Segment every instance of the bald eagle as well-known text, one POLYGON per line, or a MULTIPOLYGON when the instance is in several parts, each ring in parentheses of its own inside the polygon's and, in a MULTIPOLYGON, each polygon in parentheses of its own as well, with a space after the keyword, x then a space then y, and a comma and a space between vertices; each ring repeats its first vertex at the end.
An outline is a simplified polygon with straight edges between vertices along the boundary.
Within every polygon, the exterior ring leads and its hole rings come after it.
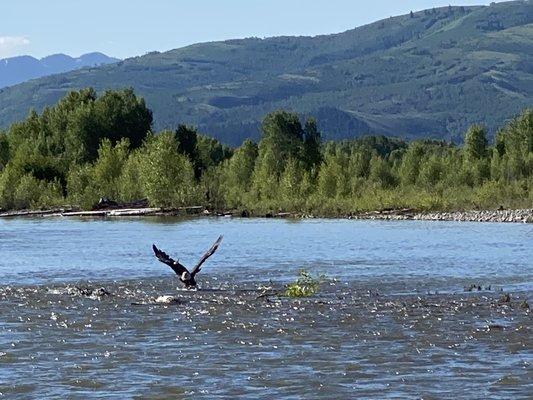
POLYGON ((156 247, 154 243, 152 247, 155 255, 159 261, 171 267, 173 271, 177 274, 181 282, 185 283, 185 287, 189 289, 198 287, 195 278, 196 274, 201 271, 201 267, 206 260, 216 252, 222 240, 223 236, 219 236, 215 242, 200 259, 194 267, 190 271, 178 261, 176 261, 164 252, 156 247))

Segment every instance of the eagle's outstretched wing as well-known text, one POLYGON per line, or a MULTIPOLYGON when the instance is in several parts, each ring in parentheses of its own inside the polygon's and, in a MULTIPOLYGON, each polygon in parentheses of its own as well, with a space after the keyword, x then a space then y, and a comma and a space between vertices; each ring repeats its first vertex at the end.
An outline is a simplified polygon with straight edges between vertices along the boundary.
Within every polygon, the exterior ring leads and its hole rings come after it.
POLYGON ((215 253, 219 246, 223 238, 222 234, 211 247, 200 259, 194 267, 190 272, 193 277, 199 272, 203 263, 211 256, 215 253))
POLYGON ((187 268, 178 262, 173 259, 164 252, 156 247, 154 244, 152 247, 155 255, 159 261, 171 267, 175 273, 179 276, 181 276, 184 272, 188 272, 187 268))

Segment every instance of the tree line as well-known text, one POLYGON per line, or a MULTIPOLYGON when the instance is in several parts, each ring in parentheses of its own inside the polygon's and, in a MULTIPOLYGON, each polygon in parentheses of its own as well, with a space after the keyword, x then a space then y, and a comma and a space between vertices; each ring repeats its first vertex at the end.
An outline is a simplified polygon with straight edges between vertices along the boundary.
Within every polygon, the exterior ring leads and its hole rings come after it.
POLYGON ((246 140, 239 148, 230 148, 211 138, 199 134, 194 128, 182 125, 173 131, 167 130, 157 133, 152 132, 152 112, 132 90, 108 91, 98 96, 92 88, 69 93, 53 107, 45 108, 41 114, 31 111, 26 120, 14 124, 0 134, 0 208, 5 210, 62 206, 68 204, 90 210, 102 196, 122 203, 146 198, 152 206, 169 208, 192 205, 202 205, 209 208, 247 210, 253 214, 280 211, 334 215, 370 210, 407 207, 423 210, 436 210, 505 207, 533 207, 533 109, 526 110, 499 130, 492 144, 488 140, 486 130, 481 126, 472 126, 465 134, 462 147, 442 141, 418 140, 408 143, 399 139, 380 136, 368 136, 348 141, 323 143, 315 119, 300 120, 297 114, 281 110, 270 113, 263 120, 259 144, 246 140))

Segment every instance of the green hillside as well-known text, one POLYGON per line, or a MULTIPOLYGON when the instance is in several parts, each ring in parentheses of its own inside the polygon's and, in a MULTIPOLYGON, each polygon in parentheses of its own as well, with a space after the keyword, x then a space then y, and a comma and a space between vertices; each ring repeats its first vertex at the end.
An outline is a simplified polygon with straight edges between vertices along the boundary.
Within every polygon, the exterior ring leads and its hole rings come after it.
POLYGON ((328 139, 341 139, 372 133, 401 136, 406 138, 429 137, 457 140, 471 123, 483 123, 492 131, 526 107, 533 105, 533 4, 530 0, 495 4, 487 7, 449 7, 424 11, 388 19, 339 34, 313 37, 280 37, 265 39, 254 38, 199 44, 163 53, 152 53, 108 66, 85 69, 32 81, 0 91, 0 127, 25 117, 31 107, 39 109, 54 103, 70 90, 91 86, 98 91, 132 86, 144 98, 154 113, 155 128, 175 127, 180 123, 190 124, 228 144, 240 144, 245 137, 258 138, 260 119, 271 110, 285 109, 317 117, 320 128, 328 139))

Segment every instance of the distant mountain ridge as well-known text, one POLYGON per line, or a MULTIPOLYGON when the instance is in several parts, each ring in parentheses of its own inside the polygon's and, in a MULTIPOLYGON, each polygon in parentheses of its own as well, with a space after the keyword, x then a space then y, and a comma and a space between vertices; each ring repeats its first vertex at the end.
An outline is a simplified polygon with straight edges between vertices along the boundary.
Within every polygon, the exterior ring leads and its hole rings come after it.
POLYGON ((326 139, 344 139, 371 133, 413 138, 434 138, 459 141, 464 131, 473 123, 484 123, 492 132, 526 107, 533 107, 533 1, 498 2, 488 6, 436 8, 390 18, 338 34, 304 37, 253 38, 197 44, 162 53, 155 52, 97 68, 79 70, 43 78, 0 90, 0 128, 25 117, 32 106, 38 110, 54 103, 68 91, 90 86, 99 91, 132 86, 154 112, 155 129, 174 128, 181 123, 196 125, 200 130, 230 145, 240 144, 246 137, 258 138, 261 119, 271 110, 284 109, 298 112, 303 116, 315 116, 326 139))
POLYGON ((74 58, 64 54, 55 54, 39 59, 29 56, 22 56, 0 59, 0 88, 15 85, 33 79, 55 74, 67 72, 77 69, 87 67, 94 67, 118 62, 120 60, 98 52, 93 52, 74 58))

